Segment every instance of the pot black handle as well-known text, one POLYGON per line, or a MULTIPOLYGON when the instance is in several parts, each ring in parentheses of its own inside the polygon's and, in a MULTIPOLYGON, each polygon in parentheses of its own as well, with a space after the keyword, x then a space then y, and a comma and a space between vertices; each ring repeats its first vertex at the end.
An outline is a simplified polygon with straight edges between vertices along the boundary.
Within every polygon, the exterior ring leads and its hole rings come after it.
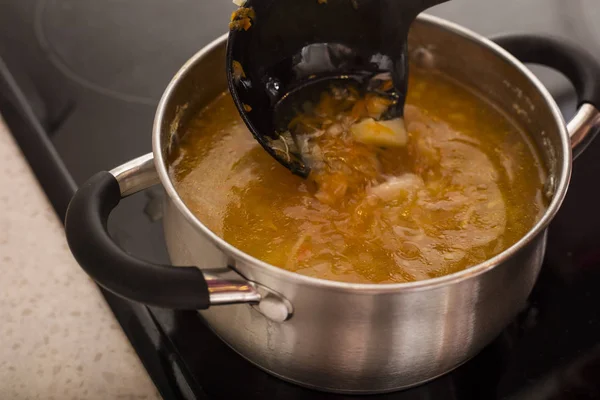
POLYGON ((574 85, 578 98, 579 106, 586 103, 593 105, 596 109, 600 109, 600 62, 588 52, 577 45, 561 38, 531 34, 508 34, 491 39, 512 54, 522 62, 538 64, 552 68, 564 74, 574 85))
POLYGON ((570 122, 568 128, 571 139, 573 158, 577 158, 587 147, 600 131, 600 62, 588 52, 575 44, 560 38, 530 34, 510 34, 491 39, 512 54, 522 62, 543 65, 554 69, 564 74, 574 85, 578 98, 578 113, 570 122))
POLYGON ((117 295, 146 304, 165 308, 180 309, 206 309, 212 304, 225 304, 260 301, 260 296, 253 286, 243 279, 236 281, 222 279, 219 275, 209 274, 193 267, 177 267, 155 264, 138 259, 127 253, 114 242, 108 233, 107 226, 108 217, 123 197, 148 187, 158 182, 151 155, 145 155, 119 168, 120 173, 102 172, 97 173, 81 186, 69 204, 65 224, 66 235, 69 246, 75 258, 82 267, 98 284, 117 295), (123 179, 118 180, 115 174, 123 179))

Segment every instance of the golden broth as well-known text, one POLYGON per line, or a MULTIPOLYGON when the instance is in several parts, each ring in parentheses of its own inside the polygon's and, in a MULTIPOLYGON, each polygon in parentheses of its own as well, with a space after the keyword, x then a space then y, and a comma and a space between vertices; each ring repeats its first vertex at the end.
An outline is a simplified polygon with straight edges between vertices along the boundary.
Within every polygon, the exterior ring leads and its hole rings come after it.
POLYGON ((545 174, 532 141, 501 112, 462 86, 438 74, 412 71, 405 115, 409 139, 404 147, 382 149, 370 147, 371 155, 365 152, 365 144, 352 143, 361 160, 376 156, 377 174, 362 180, 364 168, 357 168, 360 184, 355 180, 340 190, 338 177, 324 176, 308 180, 295 176, 269 156, 252 137, 241 120, 229 95, 222 94, 189 123, 180 143, 170 156, 170 175, 178 192, 187 206, 208 228, 239 249, 270 264, 298 273, 330 280, 364 283, 406 282, 441 276, 473 266, 503 251, 526 234, 545 211, 546 203, 542 193, 545 174), (335 197, 323 196, 323 187, 335 197))

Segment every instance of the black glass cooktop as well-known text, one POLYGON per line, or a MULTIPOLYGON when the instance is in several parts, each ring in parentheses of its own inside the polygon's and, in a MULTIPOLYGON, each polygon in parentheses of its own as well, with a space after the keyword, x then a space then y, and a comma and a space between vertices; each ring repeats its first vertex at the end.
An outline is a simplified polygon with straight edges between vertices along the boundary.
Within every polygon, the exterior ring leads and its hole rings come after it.
MULTIPOLYGON (((0 110, 61 219, 75 187, 96 171, 108 169, 151 150, 150 133, 155 108, 162 91, 179 66, 197 50, 224 31, 233 5, 227 0, 116 0, 94 1, 68 0, 0 0, 0 110)), ((424 386, 372 398, 405 400, 410 399, 600 399, 600 212, 596 207, 600 194, 597 180, 600 175, 600 139, 576 161, 571 188, 562 210, 550 227, 547 255, 540 278, 525 309, 489 347, 461 368, 424 386)), ((311 391, 276 379, 247 363, 213 335, 196 313, 152 309, 103 293, 164 399, 331 399, 354 398, 311 391)), ((431 11, 489 35, 510 31, 533 31, 569 37, 600 55, 600 3, 596 0, 453 0, 431 11)), ((124 200, 110 220, 110 232, 127 251, 149 260, 167 263, 160 219, 162 189, 154 188, 124 200)), ((573 92, 565 79, 546 70, 536 69, 559 103, 567 118, 574 114, 573 92)))

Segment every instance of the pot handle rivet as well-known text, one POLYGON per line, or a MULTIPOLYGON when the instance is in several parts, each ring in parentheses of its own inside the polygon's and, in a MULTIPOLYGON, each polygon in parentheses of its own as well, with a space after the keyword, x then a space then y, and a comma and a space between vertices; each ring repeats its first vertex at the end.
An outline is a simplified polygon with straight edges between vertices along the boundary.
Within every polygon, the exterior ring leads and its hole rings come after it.
POLYGON ((280 323, 289 319, 293 313, 293 308, 290 302, 286 298, 270 289, 254 282, 253 285, 261 295, 260 303, 252 305, 254 309, 270 320, 280 323))

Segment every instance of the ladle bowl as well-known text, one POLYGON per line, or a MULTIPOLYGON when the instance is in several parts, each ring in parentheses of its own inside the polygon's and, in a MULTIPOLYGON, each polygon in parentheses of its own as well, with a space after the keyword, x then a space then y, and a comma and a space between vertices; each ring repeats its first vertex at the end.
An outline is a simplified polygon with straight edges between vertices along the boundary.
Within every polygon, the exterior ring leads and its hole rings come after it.
POLYGON ((267 152, 294 173, 304 177, 308 176, 311 168, 304 161, 294 142, 285 143, 285 152, 275 145, 286 124, 286 119, 278 116, 278 108, 289 109, 289 105, 279 107, 282 102, 293 103, 296 96, 292 96, 315 84, 320 85, 330 79, 358 79, 362 81, 382 73, 391 74, 393 86, 389 94, 394 98, 394 104, 386 114, 386 118, 402 117, 407 88, 408 74, 407 37, 410 26, 419 13, 445 0, 249 0, 232 17, 227 48, 227 76, 229 88, 238 110, 251 133, 267 152))

